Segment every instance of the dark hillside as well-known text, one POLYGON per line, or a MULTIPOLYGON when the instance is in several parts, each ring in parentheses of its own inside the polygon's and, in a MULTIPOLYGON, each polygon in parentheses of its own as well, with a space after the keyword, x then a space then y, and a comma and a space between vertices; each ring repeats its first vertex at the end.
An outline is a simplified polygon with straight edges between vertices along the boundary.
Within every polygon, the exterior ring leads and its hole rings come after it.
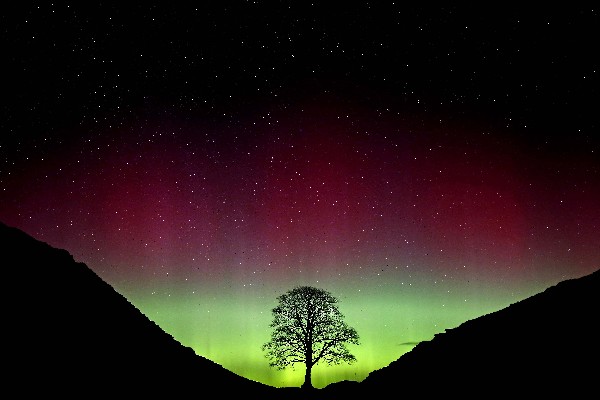
POLYGON ((465 322, 456 328, 437 335, 430 341, 420 343, 413 349, 386 367, 371 373, 359 384, 335 384, 325 389, 333 393, 340 392, 350 393, 359 391, 367 395, 377 395, 387 393, 409 393, 426 397, 455 395, 464 398, 483 398, 491 396, 514 397, 518 398, 562 395, 568 398, 580 398, 598 391, 598 373, 600 369, 600 350, 598 325, 600 298, 600 270, 587 276, 564 281, 542 292, 499 311, 465 322))
POLYGON ((75 262, 69 253, 36 240, 19 230, 0 224, 0 240, 2 244, 4 296, 4 325, 5 366, 4 381, 22 397, 56 394, 84 398, 96 394, 170 396, 178 394, 200 393, 218 387, 222 394, 244 392, 261 394, 275 389, 241 377, 198 355, 190 348, 184 346, 156 325, 84 264, 75 262))
POLYGON ((151 321, 84 264, 75 262, 69 253, 36 240, 21 231, 0 223, 0 240, 2 244, 4 293, 5 381, 9 389, 23 396, 57 395, 80 398, 92 395, 146 396, 175 398, 192 395, 243 395, 249 398, 319 398, 408 396, 457 396, 462 398, 563 396, 575 399, 596 392, 600 358, 597 324, 600 294, 600 270, 584 277, 564 281, 536 295, 496 312, 466 322, 419 345, 386 367, 372 372, 363 382, 341 382, 307 393, 297 388, 274 388, 243 378, 200 356, 181 344, 151 321))

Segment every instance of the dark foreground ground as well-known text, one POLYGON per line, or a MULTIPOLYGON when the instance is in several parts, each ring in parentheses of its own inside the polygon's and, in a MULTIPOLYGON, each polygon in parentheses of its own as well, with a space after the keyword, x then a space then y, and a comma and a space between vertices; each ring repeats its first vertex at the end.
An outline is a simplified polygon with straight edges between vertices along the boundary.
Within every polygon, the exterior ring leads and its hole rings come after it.
POLYGON ((581 278, 564 281, 538 294, 499 311, 468 321, 417 346, 387 367, 374 371, 361 382, 339 382, 322 389, 274 388, 243 378, 200 356, 181 344, 151 321, 83 263, 75 262, 67 251, 54 248, 0 222, 3 264, 4 391, 23 397, 43 397, 84 398, 92 396, 173 398, 237 396, 260 399, 316 399, 423 396, 475 398, 498 397, 530 397, 561 396, 574 399, 597 393, 600 356, 597 325, 600 301, 600 270, 581 278))

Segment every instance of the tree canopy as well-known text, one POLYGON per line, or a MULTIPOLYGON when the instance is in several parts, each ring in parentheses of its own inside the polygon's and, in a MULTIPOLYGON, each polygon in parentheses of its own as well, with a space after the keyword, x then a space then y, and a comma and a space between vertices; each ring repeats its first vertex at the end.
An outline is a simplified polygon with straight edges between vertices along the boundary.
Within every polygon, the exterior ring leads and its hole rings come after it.
POLYGON ((282 370, 295 363, 304 363, 306 367, 305 379, 302 388, 312 388, 311 376, 313 366, 320 362, 330 365, 336 365, 345 362, 351 364, 357 360, 346 347, 346 343, 359 345, 359 336, 356 330, 345 323, 343 315, 337 307, 338 299, 325 290, 309 286, 299 286, 277 297, 279 304, 272 310, 273 320, 269 326, 273 329, 270 340, 261 347, 269 360, 269 366, 282 370))

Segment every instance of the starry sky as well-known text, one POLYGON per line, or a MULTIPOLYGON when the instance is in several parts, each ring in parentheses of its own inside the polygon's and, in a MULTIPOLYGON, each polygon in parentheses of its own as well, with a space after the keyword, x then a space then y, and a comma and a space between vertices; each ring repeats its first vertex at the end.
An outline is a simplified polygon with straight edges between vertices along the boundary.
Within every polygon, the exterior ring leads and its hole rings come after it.
POLYGON ((399 2, 208 2, 180 6, 168 3, 134 5, 28 2, 8 5, 0 13, 4 73, 0 109, 0 220, 54 246, 68 250, 178 341, 239 375, 274 386, 301 386, 305 369, 271 370, 260 346, 269 340, 271 313, 278 295, 299 285, 319 286, 337 297, 346 322, 357 330, 362 344, 348 348, 359 359, 354 365, 319 366, 312 371, 315 388, 345 379, 362 381, 371 371, 387 366, 422 340, 542 291, 560 281, 589 274, 600 267, 600 147, 598 99, 600 17, 597 8, 564 4, 533 9, 487 6, 407 6, 399 2))

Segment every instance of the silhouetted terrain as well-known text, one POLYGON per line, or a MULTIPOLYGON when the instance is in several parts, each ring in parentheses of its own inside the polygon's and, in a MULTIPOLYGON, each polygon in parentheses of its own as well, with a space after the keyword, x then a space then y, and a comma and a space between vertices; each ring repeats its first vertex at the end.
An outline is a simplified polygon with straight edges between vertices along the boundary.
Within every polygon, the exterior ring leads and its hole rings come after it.
POLYGON ((4 342, 4 391, 11 389, 20 397, 59 395, 81 398, 103 394, 122 398, 125 394, 137 399, 144 395, 156 397, 174 398, 205 393, 217 389, 221 395, 243 392, 261 397, 276 389, 241 377, 198 355, 190 348, 184 346, 149 319, 84 264, 75 262, 67 251, 54 248, 27 235, 19 230, 0 224, 0 242, 2 246, 3 281, 5 293, 3 324, 4 342))
POLYGON ((594 397, 600 382, 600 346, 599 341, 600 269, 588 276, 564 281, 542 292, 499 311, 465 322, 456 328, 437 335, 430 341, 422 342, 385 368, 372 372, 359 384, 348 382, 330 385, 324 389, 334 393, 381 395, 393 393, 413 394, 427 398, 455 395, 459 398, 493 398, 556 397, 573 398, 594 397))
MULTIPOLYGON (((296 388, 273 388, 241 377, 198 355, 158 327, 84 264, 75 262, 67 251, 54 248, 33 238, 19 230, 0 223, 5 294, 3 323, 5 364, 5 391, 16 390, 20 397, 57 395, 85 398, 91 395, 130 396, 137 398, 143 395, 168 398, 240 395, 249 398, 298 398, 307 394, 296 388)), ((463 398, 512 397, 559 395, 576 398, 595 393, 600 361, 597 324, 600 289, 600 269, 591 275, 562 282, 538 294, 501 310, 464 323, 458 327, 437 335, 431 341, 423 342, 388 366, 373 372, 362 382, 340 382, 312 392, 312 396, 320 398, 355 397, 451 396, 456 395, 463 398)))

